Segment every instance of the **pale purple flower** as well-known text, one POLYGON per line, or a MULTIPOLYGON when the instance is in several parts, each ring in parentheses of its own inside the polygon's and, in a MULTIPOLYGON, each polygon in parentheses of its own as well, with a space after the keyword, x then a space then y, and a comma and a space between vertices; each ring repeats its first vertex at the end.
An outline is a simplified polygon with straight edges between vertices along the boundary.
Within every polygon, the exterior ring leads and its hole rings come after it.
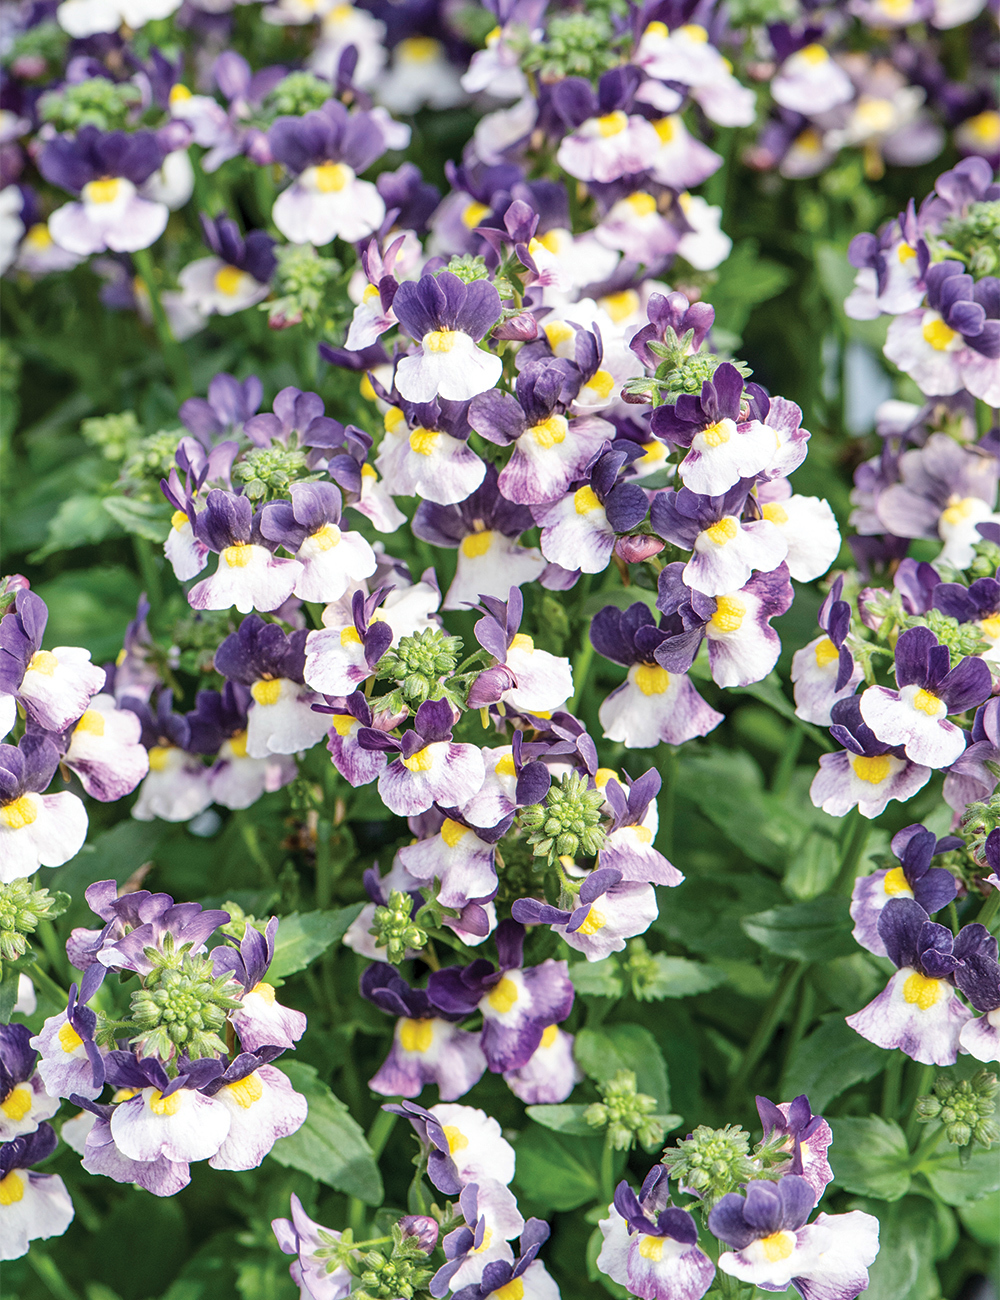
POLYGON ((30 720, 46 731, 62 732, 85 713, 92 698, 104 687, 104 671, 90 662, 90 652, 78 647, 57 647, 51 651, 42 650, 41 645, 48 617, 47 607, 41 598, 25 587, 16 592, 14 604, 0 621, 0 693, 21 703, 30 720))
POLYGON ((15 1138, 35 1132, 42 1121, 49 1119, 59 1108, 58 1097, 48 1093, 41 1073, 36 1071, 37 1053, 32 1047, 31 1032, 24 1024, 13 1023, 0 1026, 0 1143, 6 1143, 15 1138))
POLYGON ((306 1215, 298 1197, 293 1193, 290 1198, 292 1219, 273 1219, 271 1225, 279 1247, 284 1254, 297 1256, 288 1268, 293 1281, 299 1288, 301 1300, 346 1300, 352 1288, 353 1276, 344 1265, 339 1265, 332 1270, 327 1269, 328 1260, 325 1254, 319 1257, 316 1252, 327 1249, 341 1238, 340 1232, 322 1227, 306 1215))
POLYGON ((624 950, 626 939, 645 933, 659 914, 653 885, 639 881, 623 880, 620 869, 602 868, 592 872, 584 879, 577 897, 577 906, 571 910, 554 907, 535 899, 517 899, 512 906, 513 917, 524 924, 547 924, 573 948, 583 953, 589 961, 602 960, 613 952, 624 950))
POLYGON ((86 711, 67 734, 67 745, 61 761, 79 777, 87 793, 103 803, 119 799, 133 791, 149 770, 148 752, 141 742, 141 722, 131 710, 118 708, 112 695, 102 693, 93 697, 86 711))
POLYGON ((894 747, 878 740, 863 720, 860 709, 860 697, 853 695, 835 702, 831 709, 831 737, 845 747, 839 753, 821 754, 818 771, 810 787, 810 797, 814 805, 833 816, 842 817, 856 805, 861 815, 870 819, 880 815, 890 800, 906 801, 925 786, 931 775, 931 769, 909 760, 900 746, 894 747))
POLYGON ((275 938, 279 927, 278 918, 271 918, 263 934, 248 924, 238 946, 218 945, 211 951, 215 976, 227 973, 242 986, 241 1007, 230 1012, 229 1017, 239 1037, 244 1052, 257 1052, 271 1046, 290 1050, 302 1036, 307 1026, 306 1016, 300 1011, 286 1007, 277 1001, 274 986, 266 982, 265 977, 274 955, 275 938))
POLYGON ((587 81, 580 77, 569 77, 557 83, 552 96, 552 107, 570 132, 561 142, 557 156, 558 164, 572 176, 584 181, 611 182, 627 174, 644 171, 658 150, 660 141, 655 129, 644 117, 627 113, 640 79, 637 69, 627 65, 607 72, 601 77, 596 94, 587 81))
POLYGON ((398 815, 411 816, 424 812, 436 802, 447 807, 459 806, 470 799, 481 787, 485 773, 482 755, 476 746, 454 742, 451 737, 454 715, 452 707, 446 700, 428 700, 421 704, 414 718, 414 728, 405 731, 399 740, 373 728, 365 728, 358 734, 362 748, 397 754, 380 774, 378 781, 379 794, 388 808, 398 815))
POLYGON ((448 271, 435 276, 425 275, 418 281, 401 284, 392 304, 401 328, 421 346, 418 354, 404 357, 396 366, 395 383, 401 395, 410 402, 429 402, 438 397, 453 401, 465 401, 494 387, 502 374, 502 359, 476 346, 501 316, 500 299, 494 285, 480 279, 467 284, 448 271))
POLYGON ((941 867, 932 868, 930 864, 934 856, 960 846, 963 841, 950 836, 938 841, 935 835, 917 823, 898 831, 891 841, 892 851, 899 861, 899 866, 876 871, 870 875, 858 877, 854 885, 850 910, 854 925, 853 936, 859 945, 878 956, 886 956, 885 945, 878 931, 878 921, 882 911, 892 897, 914 898, 930 916, 939 911, 954 899, 957 891, 957 881, 952 873, 941 867))
POLYGON ((0 1202, 0 1260, 18 1259, 27 1252, 31 1241, 63 1235, 74 1217, 73 1203, 60 1176, 32 1173, 31 1166, 49 1157, 56 1149, 58 1139, 50 1124, 41 1124, 34 1132, 0 1144, 0 1180, 6 1193, 0 1202))
POLYGON ((187 821, 208 807, 212 800, 207 769, 198 756, 189 750, 190 728, 186 717, 172 711, 172 691, 164 690, 159 693, 155 714, 147 702, 127 695, 121 701, 121 706, 136 713, 142 725, 141 738, 149 756, 149 771, 139 787, 139 795, 132 809, 132 816, 141 820, 151 820, 156 816, 168 821, 187 821))
POLYGON ((788 1136, 783 1148, 791 1153, 791 1165, 787 1172, 804 1177, 812 1187, 816 1204, 821 1199, 827 1185, 835 1179, 826 1152, 834 1139, 829 1123, 821 1116, 812 1114, 808 1099, 805 1095, 800 1095, 791 1102, 776 1104, 761 1096, 756 1096, 756 1104, 763 1128, 765 1141, 772 1139, 776 1133, 788 1136))
POLYGON ((654 1166, 645 1181, 638 1197, 624 1180, 617 1185, 608 1218, 598 1221, 603 1240, 597 1260, 598 1269, 641 1300, 700 1300, 715 1277, 715 1269, 710 1259, 697 1247, 698 1233, 694 1220, 688 1212, 667 1204, 667 1175, 662 1166, 654 1166))
POLYGON ((0 744, 0 884, 33 875, 40 866, 60 866, 76 855, 84 844, 89 820, 82 801, 69 791, 52 794, 44 793, 52 781, 59 763, 59 753, 52 741, 41 732, 27 732, 16 746, 0 744))
POLYGON ((257 304, 267 297, 276 263, 273 247, 275 240, 263 231, 255 230, 242 237, 234 220, 223 215, 210 219, 203 212, 200 216, 205 241, 213 255, 190 262, 177 275, 185 301, 204 315, 217 314, 227 316, 257 304))
POLYGON ((304 568, 298 560, 276 558, 277 544, 265 538, 261 532, 261 513, 255 514, 248 498, 214 488, 208 495, 206 508, 192 522, 196 537, 219 557, 217 570, 212 576, 196 584, 187 595, 193 609, 222 610, 235 606, 240 613, 250 613, 254 608, 267 612, 279 608, 291 596, 304 568))
POLYGON ((852 696, 863 677, 863 670, 857 665, 845 643, 851 624, 851 607, 842 597, 843 576, 837 578, 820 609, 817 620, 825 633, 794 653, 791 671, 797 716, 816 725, 829 726, 831 722, 831 710, 836 701, 852 696))
POLYGON ((395 495, 416 496, 425 501, 449 506, 461 501, 481 486, 486 473, 486 465, 468 445, 471 428, 468 418, 468 401, 451 401, 440 397, 413 403, 393 389, 390 400, 392 404, 383 417, 385 431, 374 466, 382 477, 385 490, 395 495))
POLYGON ((480 674, 469 691, 468 702, 470 708, 480 708, 500 701, 519 711, 551 713, 563 705, 573 692, 572 670, 568 659, 537 649, 531 637, 519 631, 523 612, 523 598, 517 586, 509 588, 507 602, 483 594, 480 607, 486 615, 475 626, 476 640, 495 660, 495 664, 480 674))

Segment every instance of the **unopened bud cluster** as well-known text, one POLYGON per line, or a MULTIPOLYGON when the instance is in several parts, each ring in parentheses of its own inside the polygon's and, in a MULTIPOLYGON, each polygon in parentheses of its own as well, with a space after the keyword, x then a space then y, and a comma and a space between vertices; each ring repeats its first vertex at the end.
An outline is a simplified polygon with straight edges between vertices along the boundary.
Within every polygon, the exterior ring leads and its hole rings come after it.
POLYGON ((571 773, 549 789, 544 805, 534 805, 521 813, 521 826, 528 831, 528 843, 532 846, 534 857, 547 857, 551 863, 561 857, 596 856, 603 844, 607 834, 600 824, 604 795, 599 789, 589 789, 585 778, 571 773))
MULTIPOLYGON (((435 1271, 427 1266, 429 1230, 425 1227, 417 1232, 405 1231, 401 1224, 394 1224, 391 1230, 391 1253, 387 1255, 378 1250, 367 1251, 360 1259, 360 1289, 351 1293, 359 1300, 410 1300, 426 1287, 435 1271)), ((430 1221, 435 1230, 430 1249, 436 1244, 436 1224, 430 1221)), ((409 1221, 404 1219, 403 1224, 408 1226, 409 1221)))
POLYGON ((740 1185, 760 1175, 749 1153, 749 1134, 738 1125, 729 1125, 719 1130, 700 1125, 687 1137, 665 1152, 661 1162, 683 1190, 697 1194, 709 1209, 725 1195, 738 1189, 740 1185))
MULTIPOLYGON (((400 700, 417 707, 434 694, 440 695, 439 685, 442 679, 455 672, 462 649, 461 637, 450 636, 436 628, 428 628, 401 638, 398 644, 383 655, 378 665, 377 676, 382 679, 390 679, 396 681, 400 700)), ((394 713, 402 704, 394 702, 394 713)))
POLYGON ((429 940, 426 932, 413 921, 413 903, 409 895, 402 891, 392 890, 387 904, 376 907, 369 933, 375 937, 375 946, 386 950, 385 960, 393 964, 398 964, 404 960, 408 950, 422 950, 429 940))
POLYGON ((239 987, 228 974, 215 978, 210 957, 185 955, 179 968, 163 967, 150 972, 144 987, 132 995, 131 1008, 136 1035, 133 1042, 143 1056, 158 1056, 166 1060, 177 1054, 184 1054, 191 1060, 227 1052, 227 1046, 217 1033, 225 1024, 228 1012, 241 1006, 239 999, 231 996, 239 987))
POLYGON ((944 1126, 947 1140, 954 1145, 964 1147, 974 1141, 987 1148, 1000 1139, 1000 1130, 994 1117, 996 1096, 1000 1088, 1000 1080, 992 1073, 984 1069, 979 1071, 969 1080, 955 1080, 942 1076, 936 1080, 932 1094, 919 1097, 914 1105, 918 1122, 940 1121, 944 1126))
POLYGON ((14 961, 27 951, 27 936, 34 932, 39 922, 57 915, 63 910, 57 897, 50 895, 47 889, 34 889, 27 878, 0 885, 0 960, 14 961))
POLYGON ((610 1080, 597 1086, 603 1101, 589 1105, 584 1113, 585 1121, 595 1128, 605 1128, 611 1145, 616 1150, 632 1149, 637 1139, 645 1149, 662 1143, 665 1129, 662 1119, 654 1114, 657 1105, 656 1098, 638 1092, 635 1072, 628 1070, 619 1070, 610 1080))

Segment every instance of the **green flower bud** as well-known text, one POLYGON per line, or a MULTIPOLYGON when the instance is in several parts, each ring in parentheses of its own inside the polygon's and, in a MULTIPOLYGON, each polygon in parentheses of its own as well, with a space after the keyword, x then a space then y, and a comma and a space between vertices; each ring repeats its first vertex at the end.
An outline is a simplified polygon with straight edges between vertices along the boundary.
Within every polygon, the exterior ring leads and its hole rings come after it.
POLYGON ((596 856, 605 841, 606 832, 600 824, 604 797, 600 790, 588 787, 588 779, 571 772, 549 788, 544 805, 536 805, 522 811, 520 818, 521 826, 529 832, 528 839, 535 856, 547 858, 551 864, 561 857, 596 856))
POLYGON ((407 893, 393 889, 387 904, 376 908, 369 933, 375 938, 376 946, 386 948, 385 960, 393 964, 398 964, 404 960, 408 950, 419 951, 426 946, 428 939, 427 933, 412 920, 412 901, 407 893))
POLYGON ((665 1126, 663 1119, 653 1113, 658 1105, 655 1098, 638 1092, 635 1072, 628 1070, 619 1070, 611 1079, 597 1085, 603 1101, 588 1106, 584 1113, 585 1121, 594 1128, 606 1128, 609 1141, 616 1151, 632 1149, 637 1139, 647 1149, 663 1141, 665 1126))
POLYGON ((26 937, 34 932, 40 920, 53 918, 61 914, 68 903, 68 897, 64 894, 51 895, 46 888, 34 889, 30 880, 25 878, 16 880, 8 884, 0 884, 0 960, 14 961, 25 953, 28 946, 26 937))
POLYGON ((723 1196, 760 1174, 749 1155, 749 1134, 739 1126, 732 1125, 716 1130, 700 1124, 692 1134, 664 1152, 662 1163, 683 1189, 687 1188, 699 1195, 709 1210, 723 1196))
POLYGON ((211 959, 205 955, 195 955, 185 952, 176 965, 159 965, 146 977, 145 986, 132 994, 131 1009, 135 1033, 132 1042, 142 1056, 157 1055, 167 1060, 177 1055, 186 1054, 192 1060, 225 1052, 228 1046, 218 1033, 225 1025, 228 1013, 241 1005, 239 984, 228 975, 215 976, 211 959))

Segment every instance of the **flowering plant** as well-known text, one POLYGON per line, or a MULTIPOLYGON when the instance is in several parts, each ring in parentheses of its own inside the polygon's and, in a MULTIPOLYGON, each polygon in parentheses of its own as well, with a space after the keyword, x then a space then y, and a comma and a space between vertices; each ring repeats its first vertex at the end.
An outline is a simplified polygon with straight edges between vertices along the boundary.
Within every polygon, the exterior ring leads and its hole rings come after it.
POLYGON ((113 1300, 578 1300, 748 1300, 767 1291, 818 1300, 931 1300, 983 1286, 997 1245, 1000 843, 1000 302, 994 16, 978 0, 730 0, 436 3, 311 0, 69 0, 3 7, 0 155, 5 556, 0 591, 0 1244, 10 1294, 113 1300))

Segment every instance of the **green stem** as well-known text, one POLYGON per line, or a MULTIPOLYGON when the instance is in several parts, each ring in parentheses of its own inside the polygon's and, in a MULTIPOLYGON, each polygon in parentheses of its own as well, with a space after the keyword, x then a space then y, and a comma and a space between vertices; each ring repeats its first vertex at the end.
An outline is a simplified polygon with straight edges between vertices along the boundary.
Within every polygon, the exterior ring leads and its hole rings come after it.
POLYGON ((24 972, 39 991, 43 993, 59 1007, 65 1008, 68 1003, 68 992, 64 990, 47 974, 34 964, 25 968, 24 972))
POLYGON ((775 795, 782 796, 787 792, 805 736, 804 730, 795 727, 785 744, 778 762, 775 767, 772 782, 772 791, 775 795))
POLYGON ((332 899, 333 883, 331 867, 331 847, 332 823, 327 818, 319 818, 317 825, 317 834, 315 860, 315 894, 317 907, 322 910, 328 908, 332 899))
POLYGON ((353 1196, 349 1198, 348 1213, 348 1226, 356 1237, 362 1237, 364 1232, 366 1206, 359 1198, 353 1196))
POLYGON ((990 897, 986 899, 977 917, 977 922, 989 928, 992 922, 1000 909, 1000 889, 992 888, 990 897))
POLYGON ((800 961, 788 967, 781 978, 762 1019, 758 1023, 744 1054, 741 1064, 731 1082, 728 1095, 728 1106, 733 1107, 740 1106, 748 1082, 755 1068, 767 1050, 780 1023, 787 1011, 795 990, 809 963, 800 961))
POLYGON ((376 1161, 384 1149, 398 1118, 396 1114, 380 1108, 368 1131, 367 1140, 376 1161))
POLYGON ((614 1148, 611 1141, 610 1126, 606 1133, 602 1152, 600 1174, 600 1187, 601 1203, 610 1205, 613 1200, 615 1188, 614 1181, 614 1148))
POLYGON ((275 874, 261 848, 256 826, 248 820, 245 813, 241 811, 235 814, 239 824, 240 832, 251 858, 259 868, 264 884, 268 886, 274 886, 276 882, 275 874))
POLYGON ((912 1142, 919 1126, 915 1105, 916 1098, 930 1094, 935 1075, 935 1067, 931 1065, 922 1065, 917 1078, 916 1090, 912 1102, 910 1113, 906 1121, 905 1132, 908 1144, 912 1142))
POLYGON ((659 768, 662 782, 662 787, 658 802, 660 815, 659 836, 662 851, 669 860, 673 855, 674 845, 676 793, 678 766, 678 757, 676 748, 668 745, 662 745, 663 758, 659 768))
POLYGON ((167 365, 172 374, 179 399, 183 400, 192 395, 193 389, 186 355, 174 337, 159 293, 152 256, 148 248, 132 253, 134 265, 148 294, 155 328, 167 365))
POLYGON ((145 592, 154 612, 162 608, 162 586, 151 544, 148 539, 133 534, 133 549, 145 592))
POLYGON ((583 642, 573 662, 574 694, 570 703, 569 712, 576 714, 588 679, 594 655, 594 647, 589 637, 589 623, 583 634, 583 642))
POLYGON ((960 925, 957 909, 953 900, 948 906, 948 914, 950 927, 955 935, 959 933, 960 925))
POLYGON ((928 1134, 915 1150, 910 1160, 909 1165, 911 1171, 917 1171, 924 1161, 932 1154, 939 1144, 946 1131, 944 1125, 940 1126, 928 1134))
POLYGON ((58 1300, 79 1300, 77 1292, 69 1285, 52 1259, 32 1248, 28 1254, 28 1262, 35 1273, 51 1294, 58 1300))
POLYGON ((796 1011, 785 1052, 784 1063, 786 1069, 797 1046, 804 1036, 812 1020, 815 1008, 815 989, 811 981, 803 978, 799 991, 796 1011))
POLYGON ((852 892, 858 865, 865 848, 871 828, 870 820, 861 816, 856 808, 850 815, 854 820, 834 889, 838 893, 847 893, 852 892))
POLYGON ((883 1085, 881 1112, 883 1118, 887 1120, 896 1120, 899 1113, 901 1093, 902 1073, 906 1058, 902 1052, 896 1049, 885 1070, 883 1085))

